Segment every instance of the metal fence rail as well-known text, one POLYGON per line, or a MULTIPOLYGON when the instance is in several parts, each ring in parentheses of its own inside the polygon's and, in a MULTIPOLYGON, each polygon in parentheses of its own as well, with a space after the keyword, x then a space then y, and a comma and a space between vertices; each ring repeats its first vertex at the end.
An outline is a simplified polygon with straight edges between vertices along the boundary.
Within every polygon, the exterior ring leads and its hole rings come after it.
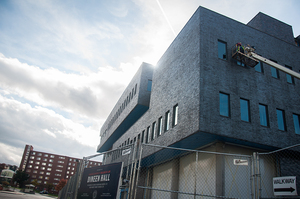
MULTIPOLYGON (((254 199, 265 198, 300 198, 298 195, 274 197, 273 180, 274 177, 289 176, 294 176, 298 181, 300 178, 300 144, 286 148, 266 153, 251 152, 240 154, 217 152, 221 145, 215 144, 214 148, 210 146, 204 150, 194 150, 171 147, 160 146, 149 144, 140 144, 137 142, 133 144, 103 153, 87 157, 78 166, 77 171, 68 182, 68 184, 59 192, 59 199, 75 199, 85 165, 88 159, 100 155, 104 155, 103 165, 118 162, 123 162, 122 181, 120 188, 120 199, 195 199, 216 198, 239 199, 250 198, 254 199)), ((297 182, 296 193, 300 190, 300 183, 297 182)))

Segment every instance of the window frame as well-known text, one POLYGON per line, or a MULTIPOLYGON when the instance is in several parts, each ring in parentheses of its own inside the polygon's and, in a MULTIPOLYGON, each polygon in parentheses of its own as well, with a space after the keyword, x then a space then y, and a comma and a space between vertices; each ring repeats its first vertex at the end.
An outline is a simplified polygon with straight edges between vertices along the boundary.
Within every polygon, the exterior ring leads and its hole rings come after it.
POLYGON ((228 94, 223 92, 219 92, 219 112, 220 116, 227 117, 229 118, 231 114, 230 107, 230 94, 228 94), (224 108, 222 108, 225 102, 221 101, 222 97, 221 99, 221 96, 227 96, 227 110, 225 112, 227 111, 227 114, 223 114, 224 110, 223 112, 224 108))
POLYGON ((240 98, 240 108, 241 120, 245 122, 251 122, 250 111, 250 102, 249 100, 244 98, 240 98), (243 114, 244 111, 242 111, 246 109, 242 109, 242 102, 246 102, 247 104, 246 103, 247 108, 246 106, 247 113, 243 114), (247 114, 247 119, 249 120, 245 120, 243 119, 243 115, 244 115, 247 114))
POLYGON ((287 129, 286 125, 285 112, 284 110, 276 108, 277 121, 278 129, 282 131, 286 131, 287 129), (277 114, 279 113, 282 115, 277 114))
POLYGON ((172 126, 175 127, 178 123, 178 104, 174 105, 176 106, 173 106, 173 113, 172 122, 172 126))
POLYGON ((293 113, 293 120, 294 126, 295 134, 300 135, 300 115, 295 113, 293 113))
POLYGON ((167 111, 165 114, 165 125, 164 130, 165 132, 169 130, 170 128, 170 111, 167 111))
POLYGON ((218 45, 217 43, 218 47, 218 52, 217 50, 218 54, 218 58, 222 60, 227 60, 228 58, 227 46, 227 42, 221 41, 223 40, 218 40, 218 45), (220 54, 221 56, 220 50, 222 48, 224 48, 224 49, 221 50, 225 50, 225 54, 224 52, 221 57, 220 54), (220 44, 224 44, 225 46, 225 49, 223 46, 220 46, 220 44), (225 59, 224 57, 225 55, 225 59))
POLYGON ((269 125, 269 121, 268 106, 264 104, 262 104, 260 102, 259 107, 259 113, 260 121, 260 125, 265 127, 269 127, 270 123, 269 125), (260 117, 262 116, 261 107, 265 107, 265 115, 264 113, 265 118, 260 117), (266 125, 264 125, 264 123, 262 119, 265 119, 266 125))

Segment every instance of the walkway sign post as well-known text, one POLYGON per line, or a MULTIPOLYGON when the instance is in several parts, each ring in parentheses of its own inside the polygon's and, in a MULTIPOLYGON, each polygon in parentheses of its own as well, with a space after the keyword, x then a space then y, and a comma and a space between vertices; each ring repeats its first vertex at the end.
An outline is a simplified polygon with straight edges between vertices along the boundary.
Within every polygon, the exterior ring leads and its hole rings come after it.
POLYGON ((296 184, 296 177, 294 176, 289 176, 287 177, 274 177, 273 180, 273 187, 274 195, 277 196, 289 196, 293 195, 293 196, 297 195, 296 184))

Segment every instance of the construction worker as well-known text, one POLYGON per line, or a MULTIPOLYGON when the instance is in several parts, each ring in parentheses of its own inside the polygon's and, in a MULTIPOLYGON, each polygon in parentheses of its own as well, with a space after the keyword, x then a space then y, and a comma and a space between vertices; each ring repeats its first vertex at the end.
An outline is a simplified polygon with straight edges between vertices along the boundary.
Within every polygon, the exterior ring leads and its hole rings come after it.
POLYGON ((237 51, 242 52, 240 53, 244 53, 244 46, 242 46, 241 42, 240 42, 236 44, 236 47, 237 51))

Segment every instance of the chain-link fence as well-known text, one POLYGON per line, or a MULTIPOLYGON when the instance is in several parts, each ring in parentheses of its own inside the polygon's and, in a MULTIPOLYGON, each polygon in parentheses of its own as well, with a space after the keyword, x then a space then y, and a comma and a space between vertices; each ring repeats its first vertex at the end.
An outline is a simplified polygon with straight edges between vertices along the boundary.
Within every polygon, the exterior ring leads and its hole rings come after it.
MULTIPOLYGON (((292 176, 299 180, 300 178, 300 144, 295 146, 267 153, 259 153, 252 150, 244 151, 239 151, 241 154, 214 152, 217 151, 224 151, 221 145, 216 144, 205 149, 205 151, 160 146, 148 144, 138 144, 138 142, 131 145, 112 150, 98 155, 104 155, 103 161, 103 165, 119 162, 123 162, 122 179, 122 183, 120 186, 120 199, 180 199, 225 198, 275 198, 273 183, 275 177, 292 176)), ((71 199, 76 198, 76 194, 80 183, 81 175, 84 169, 85 162, 90 158, 95 156, 90 156, 83 161, 80 165, 77 172, 68 182, 59 195, 59 199, 71 199)), ((297 185, 293 191, 297 192, 300 188, 298 183, 294 183, 297 185)), ((278 198, 287 198, 288 196, 275 197, 278 198)), ((296 198, 299 196, 295 195, 291 198, 296 198)))
MULTIPOLYGON (((274 198, 274 194, 277 192, 288 195, 284 197, 289 197, 296 198, 299 192, 300 188, 300 182, 299 184, 300 176, 300 145, 296 145, 283 149, 282 149, 267 153, 258 153, 257 159, 259 163, 260 183, 260 188, 259 193, 261 198, 274 198), (282 184, 281 189, 275 189, 273 186, 274 183, 273 180, 274 177, 290 177, 296 177, 296 187, 290 186, 294 183, 290 183, 287 185, 282 184), (294 196, 288 196, 289 194, 294 196)), ((285 182, 280 181, 281 184, 285 182)))
POLYGON ((176 148, 158 146, 147 144, 142 144, 142 160, 138 171, 139 175, 135 198, 158 198, 162 199, 173 198, 182 198, 186 199, 203 198, 252 198, 251 167, 252 163, 251 156, 245 155, 239 155, 206 151, 191 150, 176 148))

